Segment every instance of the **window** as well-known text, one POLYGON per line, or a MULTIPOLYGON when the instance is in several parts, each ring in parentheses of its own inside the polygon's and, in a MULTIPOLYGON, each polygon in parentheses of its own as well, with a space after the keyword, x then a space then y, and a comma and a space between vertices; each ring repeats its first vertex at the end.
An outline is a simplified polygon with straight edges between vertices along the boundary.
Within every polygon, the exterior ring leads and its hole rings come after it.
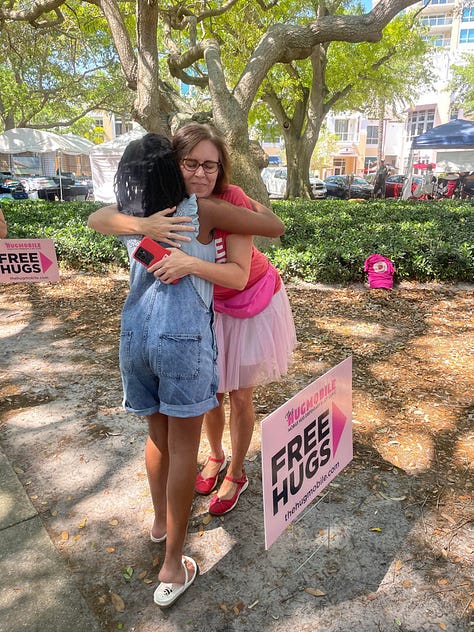
POLYGON ((407 120, 407 140, 411 140, 412 138, 421 134, 433 128, 434 124, 435 110, 421 110, 410 113, 407 120))
POLYGON ((373 145, 377 145, 378 143, 378 125, 367 125, 367 144, 373 145))
POLYGON ((441 15, 439 16, 435 16, 425 17, 421 19, 421 24, 432 27, 438 26, 449 25, 453 24, 452 23, 452 18, 445 15, 441 15))
POLYGON ((345 174, 345 160, 336 158, 333 161, 334 172, 336 176, 337 175, 345 174))
POLYGON ((117 136, 125 133, 131 130, 132 128, 132 123, 129 121, 125 120, 120 116, 115 115, 114 119, 115 129, 115 135, 117 136))
POLYGON ((339 140, 346 141, 349 139, 349 119, 335 119, 335 134, 338 136, 339 140))
POLYGON ((463 9, 462 20, 464 22, 474 22, 474 7, 470 7, 463 9))
POLYGON ((461 29, 459 43, 462 44, 474 44, 474 29, 461 29))

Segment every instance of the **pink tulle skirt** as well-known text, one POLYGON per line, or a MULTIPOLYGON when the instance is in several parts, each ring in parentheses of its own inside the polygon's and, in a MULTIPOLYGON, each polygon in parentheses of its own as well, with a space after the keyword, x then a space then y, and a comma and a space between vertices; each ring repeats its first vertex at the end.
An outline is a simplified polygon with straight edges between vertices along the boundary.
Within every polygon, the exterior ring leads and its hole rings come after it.
POLYGON ((274 295, 269 305, 261 312, 254 317, 242 319, 232 317, 222 313, 215 313, 215 329, 218 348, 219 392, 223 393, 242 388, 260 385, 277 380, 287 373, 293 351, 297 343, 295 327, 290 305, 286 291, 282 282, 280 290, 274 295))

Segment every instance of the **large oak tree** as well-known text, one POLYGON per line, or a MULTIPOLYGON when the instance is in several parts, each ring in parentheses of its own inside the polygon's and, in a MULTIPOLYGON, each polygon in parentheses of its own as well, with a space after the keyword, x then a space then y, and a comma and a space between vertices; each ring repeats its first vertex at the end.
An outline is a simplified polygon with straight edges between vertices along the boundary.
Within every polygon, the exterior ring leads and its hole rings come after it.
MULTIPOLYGON (((160 71, 159 54, 167 54, 170 74, 191 85, 206 86, 209 91, 214 122, 224 131, 232 151, 234 168, 234 179, 255 194, 265 198, 266 193, 256 166, 256 157, 249 139, 248 126, 249 112, 259 90, 269 71, 275 64, 310 58, 321 44, 338 41, 349 42, 377 42, 381 39, 383 28, 399 13, 416 2, 416 0, 380 0, 369 13, 360 15, 339 14, 341 2, 322 2, 316 7, 315 16, 300 13, 294 22, 277 22, 267 30, 252 50, 238 79, 229 85, 222 58, 220 41, 212 36, 212 20, 239 6, 244 17, 240 24, 235 24, 236 29, 252 29, 245 17, 249 0, 229 0, 221 2, 170 3, 161 5, 154 0, 136 0, 136 27, 133 33, 125 16, 133 5, 114 0, 91 0, 89 4, 97 6, 106 19, 128 87, 136 92, 132 116, 149 131, 172 132, 176 114, 193 115, 192 109, 160 71), (162 41, 158 42, 158 25, 163 29, 162 41)), ((62 23, 65 0, 37 0, 29 5, 11 0, 0 7, 0 25, 10 21, 27 22, 40 30, 62 23)), ((264 0, 254 0, 262 10, 269 11, 278 3, 264 0)))

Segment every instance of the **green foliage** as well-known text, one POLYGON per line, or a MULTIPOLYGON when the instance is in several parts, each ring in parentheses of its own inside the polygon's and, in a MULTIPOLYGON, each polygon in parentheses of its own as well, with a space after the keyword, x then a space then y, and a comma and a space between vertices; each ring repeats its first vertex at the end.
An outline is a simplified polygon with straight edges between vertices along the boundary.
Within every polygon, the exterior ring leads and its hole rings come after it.
POLYGON ((87 227, 87 218, 95 210, 104 204, 96 202, 51 202, 28 200, 15 202, 3 198, 2 206, 8 225, 8 238, 49 238, 53 240, 60 266, 85 271, 103 272, 110 267, 128 268, 128 258, 125 248, 115 236, 101 235, 87 227))
POLYGON ((115 50, 111 43, 106 21, 96 6, 84 4, 63 7, 64 20, 49 28, 39 29, 20 22, 7 22, 3 25, 0 43, 0 87, 1 91, 0 118, 4 128, 30 126, 48 126, 61 123, 80 133, 90 132, 92 122, 90 118, 77 123, 79 119, 92 109, 104 107, 108 110, 128 111, 131 103, 115 50))
POLYGON ((339 283, 360 282, 364 280, 363 264, 367 256, 373 253, 383 254, 394 262, 397 279, 422 281, 433 280, 448 282, 474 281, 474 208, 471 203, 454 201, 418 202, 392 200, 357 203, 338 200, 312 201, 293 200, 274 202, 273 207, 286 225, 286 232, 281 241, 281 247, 272 249, 270 257, 286 279, 301 279, 314 282, 339 283))
POLYGON ((458 107, 463 108, 465 114, 470 115, 474 114, 474 54, 464 54, 461 58, 462 63, 454 65, 451 68, 453 78, 450 86, 453 91, 454 104, 458 107))
MULTIPOLYGON (((314 201, 302 200, 274 201, 274 211, 285 221, 286 231, 279 247, 271 246, 267 254, 286 280, 300 280, 325 283, 342 283, 361 282, 365 280, 363 267, 366 257, 375 252, 385 255, 394 262, 397 280, 460 282, 474 282, 474 206, 469 202, 445 200, 436 202, 404 202, 397 200, 358 202, 335 200, 314 201)), ((102 272, 119 267, 125 270, 129 267, 126 250, 116 237, 97 234, 86 226, 88 216, 102 204, 95 202, 74 202, 14 201, 3 199, 2 205, 8 224, 9 238, 53 238, 61 266, 84 271, 102 272)))

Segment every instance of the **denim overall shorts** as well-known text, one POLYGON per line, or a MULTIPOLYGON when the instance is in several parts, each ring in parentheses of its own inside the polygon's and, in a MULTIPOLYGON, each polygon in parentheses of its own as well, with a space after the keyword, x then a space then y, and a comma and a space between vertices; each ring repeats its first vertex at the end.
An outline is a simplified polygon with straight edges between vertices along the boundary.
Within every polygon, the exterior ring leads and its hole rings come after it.
MULTIPOLYGON (((134 235, 120 238, 126 244, 130 259, 130 290, 122 312, 120 344, 120 366, 124 393, 123 404, 126 410, 141 415, 150 415, 157 412, 170 416, 185 418, 201 415, 218 405, 216 394, 218 384, 216 339, 214 334, 212 301, 213 287, 211 283, 190 275, 180 279, 176 284, 163 284, 142 265, 130 257, 141 237, 134 235)), ((206 245, 199 243, 194 236, 190 242, 182 242, 182 250, 189 254, 211 262, 215 260, 215 250, 214 241, 206 245)), ((176 215, 191 216, 196 230, 194 235, 199 231, 196 196, 192 196, 178 205, 176 215)))

